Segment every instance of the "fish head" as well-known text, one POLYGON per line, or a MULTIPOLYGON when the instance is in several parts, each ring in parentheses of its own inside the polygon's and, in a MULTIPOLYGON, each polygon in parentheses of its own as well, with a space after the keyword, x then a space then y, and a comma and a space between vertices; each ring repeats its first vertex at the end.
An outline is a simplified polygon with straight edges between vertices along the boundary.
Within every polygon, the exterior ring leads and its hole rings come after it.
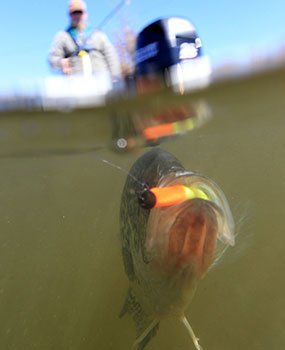
POLYGON ((199 279, 207 272, 211 265, 215 262, 223 248, 234 244, 234 226, 232 216, 228 204, 224 195, 215 183, 205 177, 192 173, 184 172, 179 174, 170 174, 166 177, 162 178, 158 186, 162 187, 167 186, 181 185, 198 188, 206 194, 209 200, 198 198, 189 199, 179 203, 170 206, 154 208, 150 210, 147 226, 146 241, 146 252, 155 269, 171 275, 183 274, 184 276, 191 274, 192 278, 199 279))

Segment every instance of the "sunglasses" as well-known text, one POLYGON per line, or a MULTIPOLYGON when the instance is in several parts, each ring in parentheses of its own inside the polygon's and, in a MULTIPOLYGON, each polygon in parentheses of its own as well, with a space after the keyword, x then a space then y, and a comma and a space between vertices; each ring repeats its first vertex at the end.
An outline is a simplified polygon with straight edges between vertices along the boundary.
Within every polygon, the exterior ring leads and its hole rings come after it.
POLYGON ((72 15, 82 15, 83 13, 83 11, 81 10, 76 10, 70 13, 72 15))

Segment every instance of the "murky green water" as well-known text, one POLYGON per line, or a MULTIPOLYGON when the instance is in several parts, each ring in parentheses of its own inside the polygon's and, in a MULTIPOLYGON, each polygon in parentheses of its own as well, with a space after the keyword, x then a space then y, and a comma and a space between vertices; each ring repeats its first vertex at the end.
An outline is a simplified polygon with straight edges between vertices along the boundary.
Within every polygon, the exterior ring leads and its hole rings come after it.
MULTIPOLYGON (((0 348, 4 350, 48 350, 131 349, 135 334, 131 318, 118 319, 118 315, 127 290, 127 282, 121 259, 118 229, 118 216, 121 191, 126 175, 101 162, 91 153, 81 155, 16 157, 0 159, 0 188, 0 348)), ((189 310, 188 317, 205 350, 238 349, 283 349, 285 345, 285 331, 284 232, 285 165, 284 160, 285 136, 285 101, 284 94, 285 72, 281 70, 264 77, 222 84, 209 90, 206 96, 213 110, 214 118, 205 126, 184 137, 162 146, 176 155, 188 169, 197 170, 215 180, 225 191, 234 213, 239 233, 236 246, 228 252, 219 266, 211 271, 201 283, 189 310)), ((182 325, 173 319, 162 323, 158 334, 146 349, 152 350, 195 349, 182 325)), ((128 169, 141 152, 125 156, 102 150, 96 154, 128 169)))

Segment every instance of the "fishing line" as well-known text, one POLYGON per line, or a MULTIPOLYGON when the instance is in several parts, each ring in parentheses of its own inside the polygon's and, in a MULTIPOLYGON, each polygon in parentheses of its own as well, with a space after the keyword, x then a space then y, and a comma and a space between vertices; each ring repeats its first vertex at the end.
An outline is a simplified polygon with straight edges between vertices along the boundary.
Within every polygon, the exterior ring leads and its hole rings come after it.
POLYGON ((129 5, 131 1, 132 0, 122 0, 112 9, 110 13, 106 15, 106 16, 97 27, 98 29, 102 29, 112 18, 114 16, 120 11, 120 9, 126 5, 129 5))
POLYGON ((94 153, 94 157, 98 160, 101 161, 105 164, 106 164, 115 169, 122 172, 123 173, 128 175, 129 176, 136 182, 143 186, 145 185, 144 183, 140 181, 132 174, 127 170, 118 165, 107 160, 103 158, 102 158, 96 154, 96 156, 94 153))

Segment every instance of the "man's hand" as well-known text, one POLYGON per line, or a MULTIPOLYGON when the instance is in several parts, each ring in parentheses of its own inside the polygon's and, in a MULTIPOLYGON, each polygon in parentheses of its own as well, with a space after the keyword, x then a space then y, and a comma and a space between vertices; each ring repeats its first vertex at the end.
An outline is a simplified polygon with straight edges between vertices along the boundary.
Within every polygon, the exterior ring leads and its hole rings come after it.
POLYGON ((61 60, 61 64, 62 70, 64 74, 68 75, 72 73, 72 69, 69 58, 65 58, 61 60))

